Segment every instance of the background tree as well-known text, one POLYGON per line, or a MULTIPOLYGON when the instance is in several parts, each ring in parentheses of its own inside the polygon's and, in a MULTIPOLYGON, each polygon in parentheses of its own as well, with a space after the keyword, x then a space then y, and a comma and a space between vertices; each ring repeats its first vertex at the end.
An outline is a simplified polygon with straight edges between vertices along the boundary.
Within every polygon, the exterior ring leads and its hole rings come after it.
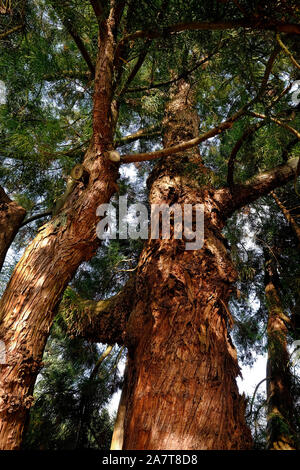
POLYGON ((30 422, 23 448, 28 449, 55 450, 67 449, 71 450, 83 448, 88 449, 109 449, 113 426, 113 421, 106 408, 108 401, 120 384, 117 365, 119 355, 113 352, 113 357, 104 358, 111 348, 102 351, 95 345, 80 339, 67 338, 64 323, 61 317, 56 319, 44 353, 44 366, 35 388, 35 401, 30 414, 30 422))

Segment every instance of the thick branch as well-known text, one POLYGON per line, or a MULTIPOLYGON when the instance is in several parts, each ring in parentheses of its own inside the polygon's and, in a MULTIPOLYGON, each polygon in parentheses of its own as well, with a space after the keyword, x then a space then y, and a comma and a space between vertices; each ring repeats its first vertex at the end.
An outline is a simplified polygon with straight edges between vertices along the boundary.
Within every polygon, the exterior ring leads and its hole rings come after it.
POLYGON ((281 186, 292 180, 295 176, 295 173, 297 169, 298 158, 296 157, 289 160, 285 163, 265 172, 261 173, 242 185, 236 185, 234 193, 232 195, 229 188, 224 188, 220 189, 215 192, 215 198, 220 205, 220 209, 224 214, 225 218, 229 216, 238 209, 256 200, 262 196, 266 195, 276 188, 281 186))
POLYGON ((67 325, 69 334, 76 337, 81 337, 91 341, 112 344, 116 343, 123 344, 127 320, 131 312, 135 290, 135 279, 130 279, 118 294, 106 300, 99 301, 87 300, 83 299, 71 289, 67 289, 65 293, 64 298, 60 305, 59 311, 62 315, 67 325))
POLYGON ((26 214, 26 210, 22 207, 17 204, 9 198, 2 187, 0 185, 0 270, 2 268, 6 254, 18 231, 26 214))
POLYGON ((101 22, 103 14, 103 5, 101 1, 99 0, 90 0, 90 2, 92 6, 98 22, 99 23, 101 22))
POLYGON ((183 152, 221 133, 226 130, 231 128, 236 120, 245 114, 246 108, 247 107, 243 107, 236 113, 228 119, 220 124, 214 128, 204 133, 197 137, 192 139, 170 147, 155 151, 146 153, 132 154, 125 155, 121 157, 121 163, 126 163, 146 161, 168 156, 178 153, 183 152))
POLYGON ((300 25, 291 23, 285 23, 270 21, 258 21, 245 19, 246 20, 209 22, 198 22, 180 23, 163 28, 160 30, 139 30, 133 33, 126 35, 119 43, 118 48, 122 46, 127 42, 140 38, 147 38, 152 39, 164 37, 173 33, 177 33, 185 31, 198 30, 206 31, 215 30, 225 30, 243 28, 255 30, 269 30, 291 34, 300 34, 300 25))

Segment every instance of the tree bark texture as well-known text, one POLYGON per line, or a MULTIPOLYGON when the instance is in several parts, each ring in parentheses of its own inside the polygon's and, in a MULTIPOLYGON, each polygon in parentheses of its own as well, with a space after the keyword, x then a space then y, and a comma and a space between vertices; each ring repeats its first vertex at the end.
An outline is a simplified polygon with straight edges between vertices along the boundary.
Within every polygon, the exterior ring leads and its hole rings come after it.
POLYGON ((3 265, 5 258, 6 254, 14 239, 26 214, 26 210, 10 199, 7 195, 2 187, 0 187, 0 272, 3 265))
MULTIPOLYGON (((224 224, 213 190, 201 182, 208 172, 204 167, 197 148, 188 151, 179 160, 173 157, 166 157, 154 170, 149 180, 151 204, 189 204, 203 203, 205 213, 205 241, 202 250, 185 251, 185 240, 149 240, 142 252, 136 278, 136 294, 135 305, 129 320, 127 329, 128 359, 128 369, 126 378, 127 404, 123 449, 247 449, 251 447, 251 435, 245 423, 244 413, 245 409, 244 399, 239 395, 236 380, 239 371, 236 352, 229 335, 232 320, 227 306, 232 284, 237 277, 221 232, 224 224), (191 165, 191 171, 186 173, 187 165, 191 165)), ((198 131, 199 123, 197 113, 193 106, 193 94, 188 84, 182 80, 167 108, 164 123, 164 145, 168 146, 194 136, 198 131)))
POLYGON ((94 136, 83 162, 84 169, 89 175, 89 181, 79 181, 57 215, 39 230, 38 234, 28 247, 15 269, 0 303, 0 338, 6 345, 6 364, 0 365, 0 449, 16 449, 20 447, 27 415, 33 400, 33 390, 37 374, 41 367, 42 356, 57 307, 63 292, 81 263, 91 258, 97 249, 99 241, 96 236, 96 225, 98 221, 96 210, 100 204, 109 202, 116 189, 116 180, 118 176, 118 167, 108 159, 106 153, 111 147, 114 130, 111 110, 112 94, 112 66, 114 42, 113 33, 114 23, 111 17, 106 23, 101 36, 95 74, 94 113, 94 136))

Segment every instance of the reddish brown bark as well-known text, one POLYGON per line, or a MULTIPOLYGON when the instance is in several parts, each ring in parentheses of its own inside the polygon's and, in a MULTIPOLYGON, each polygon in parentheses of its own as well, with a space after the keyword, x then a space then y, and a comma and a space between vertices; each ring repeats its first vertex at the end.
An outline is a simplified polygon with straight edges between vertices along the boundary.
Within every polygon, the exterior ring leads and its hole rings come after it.
POLYGON ((84 169, 90 174, 88 183, 79 182, 58 214, 50 222, 43 226, 17 265, 0 303, 0 339, 5 343, 7 351, 6 364, 0 365, 0 449, 16 449, 20 447, 27 414, 32 402, 32 396, 35 379, 40 368, 44 348, 58 303, 64 290, 80 264, 93 256, 98 245, 96 234, 96 209, 100 204, 108 202, 116 187, 115 181, 118 175, 117 167, 107 159, 106 152, 112 144, 113 122, 111 111, 112 89, 112 57, 114 20, 110 17, 105 26, 100 43, 95 76, 94 119, 94 137, 83 163, 84 169))
POLYGON ((267 381, 267 446, 269 450, 295 450, 294 429, 295 410, 291 393, 291 388, 292 380, 289 364, 290 359, 287 347, 287 322, 290 320, 285 316, 279 295, 278 282, 278 277, 274 260, 265 249, 266 264, 265 271, 265 290, 268 307, 268 324, 267 328, 268 342, 267 381))
MULTIPOLYGON (((168 156, 154 171, 150 179, 150 203, 165 204, 203 203, 205 210, 205 245, 200 251, 186 251, 184 240, 152 240, 147 243, 141 255, 136 281, 136 302, 128 324, 128 371, 126 379, 127 407, 124 426, 124 449, 245 449, 251 447, 251 436, 244 420, 244 400, 239 395, 235 379, 239 371, 235 350, 228 333, 231 320, 227 305, 233 280, 237 277, 221 233, 224 224, 214 197, 214 190, 197 183, 197 175, 205 177, 206 171, 203 166, 198 150, 189 150, 180 160, 168 156), (188 159, 193 168, 190 174, 184 174, 188 159)), ((198 130, 198 117, 192 106, 192 94, 187 84, 181 81, 178 93, 169 104, 166 112, 164 146, 192 137, 198 130)))
POLYGON ((3 265, 5 258, 7 252, 10 246, 13 241, 15 236, 18 231, 23 220, 26 214, 26 210, 10 199, 7 195, 2 187, 0 187, 0 272, 3 265))
MULTIPOLYGON (((239 396, 235 378, 239 372, 235 350, 229 335, 231 317, 228 308, 228 301, 236 274, 221 231, 227 219, 235 210, 267 193, 274 188, 292 179, 297 165, 297 158, 259 175, 243 185, 236 186, 233 192, 228 188, 216 190, 209 185, 210 173, 203 165, 197 149, 188 149, 178 158, 172 156, 166 157, 156 166, 149 179, 150 204, 203 204, 205 213, 205 240, 203 248, 197 251, 187 251, 183 240, 166 240, 148 241, 142 253, 137 273, 135 305, 127 326, 127 340, 129 355, 125 384, 127 405, 122 433, 123 439, 123 449, 246 449, 251 447, 251 435, 245 423, 243 398, 239 396)), ((177 93, 167 107, 164 123, 164 148, 192 139, 198 133, 199 122, 197 114, 193 107, 193 95, 188 85, 181 80, 177 93)))

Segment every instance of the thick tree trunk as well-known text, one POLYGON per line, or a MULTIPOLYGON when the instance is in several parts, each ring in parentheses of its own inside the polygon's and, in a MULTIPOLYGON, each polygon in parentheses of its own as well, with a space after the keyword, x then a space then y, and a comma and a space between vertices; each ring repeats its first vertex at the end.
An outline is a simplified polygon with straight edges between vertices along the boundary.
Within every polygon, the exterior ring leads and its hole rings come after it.
POLYGON ((94 112, 94 135, 93 142, 85 156, 83 165, 89 176, 89 181, 78 183, 60 211, 49 223, 42 227, 16 267, 0 303, 0 338, 6 345, 6 364, 0 364, 0 449, 16 449, 20 447, 27 415, 33 400, 32 394, 37 374, 40 369, 43 352, 57 306, 63 292, 79 266, 82 262, 91 258, 95 252, 98 245, 96 234, 96 209, 100 204, 108 202, 115 191, 118 174, 117 166, 108 160, 106 152, 112 147, 114 129, 111 111, 114 38, 113 37, 114 20, 110 17, 102 26, 95 77, 94 112))
POLYGON ((3 265, 5 258, 7 252, 15 236, 18 231, 23 220, 26 214, 26 210, 22 207, 17 204, 8 197, 2 187, 0 187, 0 272, 3 265))
POLYGON ((265 290, 268 307, 268 324, 267 329, 268 341, 267 382, 267 446, 269 450, 295 450, 295 444, 293 436, 294 422, 295 417, 294 412, 293 400, 291 394, 291 375, 289 367, 289 360, 290 358, 287 347, 287 328, 286 323, 289 319, 285 316, 279 296, 278 289, 278 276, 276 272, 276 267, 271 255, 265 250, 266 265, 265 272, 265 290))
POLYGON ((20 446, 27 411, 31 406, 33 389, 36 377, 41 365, 43 351, 50 330, 57 305, 63 292, 79 265, 93 255, 98 245, 96 237, 96 210, 97 206, 108 201, 114 192, 115 170, 110 163, 101 158, 95 158, 92 149, 88 156, 91 172, 90 183, 86 189, 79 184, 68 203, 68 207, 59 214, 42 228, 17 265, 0 303, 0 338, 6 345, 7 363, 0 366, 0 449, 14 449, 20 446))
MULTIPOLYGON (((244 418, 244 400, 239 395, 236 380, 239 371, 235 349, 230 339, 228 329, 232 321, 227 306, 232 284, 236 277, 221 231, 224 225, 214 198, 214 191, 203 185, 203 179, 207 177, 207 172, 203 166, 198 150, 189 150, 182 158, 167 157, 153 172, 150 178, 150 204, 189 204, 203 203, 205 212, 205 243, 201 250, 187 251, 184 240, 149 240, 141 255, 136 280, 136 303, 129 320, 127 331, 129 353, 127 378, 127 405, 123 449, 246 449, 251 447, 251 437, 244 418), (190 174, 185 173, 190 166, 190 174)), ((166 109, 164 145, 168 146, 194 136, 198 131, 198 116, 193 108, 192 92, 186 82, 180 82, 178 90, 166 109)))

